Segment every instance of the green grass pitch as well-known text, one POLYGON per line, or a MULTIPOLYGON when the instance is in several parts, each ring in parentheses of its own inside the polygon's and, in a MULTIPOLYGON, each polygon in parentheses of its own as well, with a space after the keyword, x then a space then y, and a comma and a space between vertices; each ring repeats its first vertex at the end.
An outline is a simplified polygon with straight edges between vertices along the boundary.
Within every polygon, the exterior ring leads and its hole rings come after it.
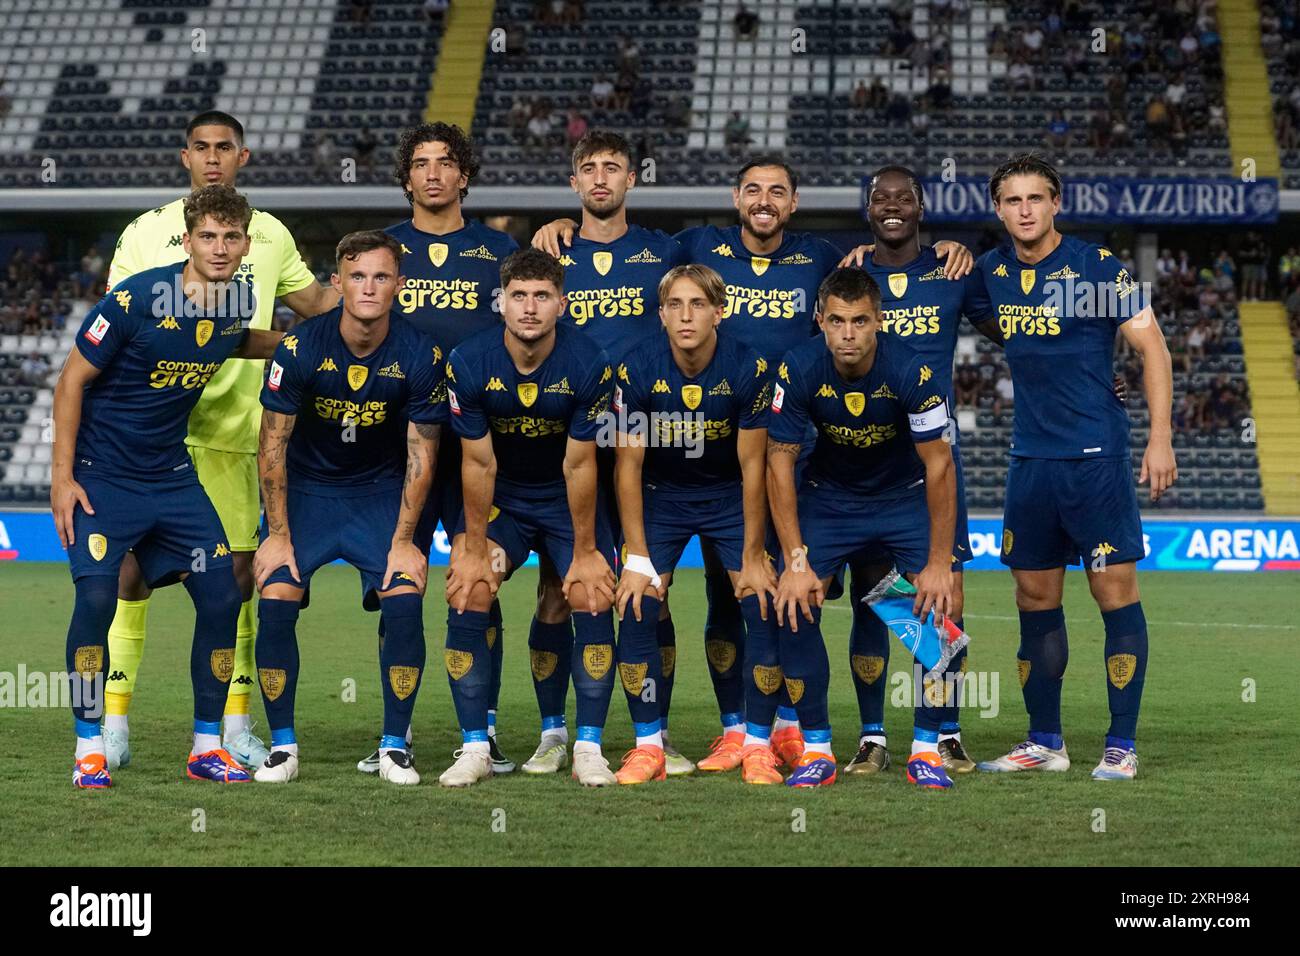
MULTIPOLYGON (((635 788, 584 791, 566 775, 534 779, 516 772, 465 791, 444 791, 435 782, 457 744, 452 706, 439 656, 446 609, 440 594, 428 603, 429 668, 415 715, 415 750, 423 784, 402 790, 355 771, 355 761, 373 748, 381 713, 374 617, 360 610, 355 572, 335 566, 320 572, 299 628, 303 670, 297 694, 303 776, 294 785, 222 787, 185 778, 191 704, 188 671, 192 611, 181 587, 160 592, 151 608, 146 652, 131 716, 133 761, 108 792, 78 792, 71 786, 72 722, 66 708, 0 708, 0 865, 695 864, 952 864, 1179 865, 1292 864, 1300 854, 1294 818, 1293 758, 1282 745, 1297 718, 1297 579, 1295 575, 1147 574, 1141 578, 1152 648, 1139 739, 1140 775, 1133 784, 1092 781, 1107 722, 1101 622, 1081 574, 1070 574, 1065 597, 1072 649, 1063 702, 1066 739, 1075 764, 1066 774, 967 775, 950 792, 918 791, 906 783, 900 766, 910 741, 910 699, 900 688, 911 659, 893 643, 886 719, 895 766, 881 779, 849 778, 816 792, 743 786, 737 773, 676 779, 635 788), (355 681, 356 702, 344 702, 347 680, 355 681)), ((974 635, 969 667, 988 693, 963 715, 964 739, 975 759, 991 758, 1022 738, 1026 722, 1016 675, 1017 624, 1009 574, 984 572, 967 575, 967 629, 974 635)), ((17 564, 0 568, 0 671, 61 671, 73 592, 65 565, 17 564)), ((700 572, 682 571, 672 593, 680 645, 671 725, 676 746, 698 760, 717 733, 717 717, 702 644, 704 604, 700 572)), ((538 724, 525 644, 536 576, 527 568, 504 586, 505 664, 499 727, 504 751, 521 763, 534 747, 538 724)), ((847 662, 848 607, 844 600, 828 606, 824 621, 833 666, 831 713, 841 762, 855 750, 858 720, 847 662)), ((614 766, 632 740, 623 694, 616 689, 604 747, 614 766)))

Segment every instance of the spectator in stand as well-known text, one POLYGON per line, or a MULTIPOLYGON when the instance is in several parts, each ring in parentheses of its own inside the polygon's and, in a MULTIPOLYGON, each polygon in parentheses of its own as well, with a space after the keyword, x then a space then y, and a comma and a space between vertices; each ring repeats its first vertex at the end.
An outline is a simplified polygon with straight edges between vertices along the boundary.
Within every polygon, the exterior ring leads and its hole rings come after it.
POLYGON ((1169 146, 1170 142, 1171 122, 1168 108, 1162 96, 1156 95, 1151 98, 1147 105, 1145 112, 1145 121, 1150 138, 1156 145, 1169 146))
POLYGON ((1068 44, 1062 64, 1067 86, 1073 86, 1077 75, 1087 75, 1089 71, 1089 62, 1079 42, 1073 42, 1068 44))
POLYGON ((38 352, 32 352, 21 364, 19 372, 19 379, 21 384, 32 387, 38 387, 44 384, 50 373, 51 365, 48 359, 42 354, 38 352))
POLYGON ((889 36, 889 53, 892 57, 910 59, 917 41, 916 37, 910 26, 910 22, 899 21, 889 36))
POLYGON ((1016 53, 1008 69, 1008 75, 1013 91, 1027 91, 1033 89, 1035 85, 1035 71, 1033 67, 1026 59, 1024 53, 1016 53))
POLYGON ((999 415, 1006 409, 1014 407, 1014 387, 1009 372, 1004 368, 999 373, 994 388, 995 393, 994 406, 994 414, 999 415))
POLYGON ((854 110, 860 112, 864 112, 868 109, 870 101, 870 92, 864 80, 859 80, 851 96, 851 105, 854 110))
POLYGON ((928 113, 925 108, 923 98, 917 97, 913 104, 910 126, 913 133, 918 135, 918 137, 923 136, 925 131, 928 127, 929 118, 928 113))
POLYGON ((724 128, 724 142, 730 152, 734 154, 739 153, 743 148, 751 143, 750 126, 750 121, 738 111, 734 111, 729 118, 724 128))
POLYGON ((378 139, 367 126, 363 126, 361 131, 354 144, 354 151, 358 166, 369 170, 373 166, 374 156, 378 146, 378 139))
POLYGON ((1214 262, 1214 266, 1221 269, 1231 278, 1235 279, 1237 270, 1235 262, 1227 250, 1223 249, 1218 252, 1214 262))
POLYGON ((1208 320, 1203 316, 1190 331, 1187 335, 1186 342, 1187 354, 1190 361, 1198 364, 1203 361, 1206 355, 1206 345, 1211 336, 1211 329, 1208 320))
POLYGON ((1261 235, 1254 231, 1249 231, 1237 257, 1241 263, 1242 281, 1241 295, 1244 300, 1259 300, 1266 297, 1267 275, 1267 264, 1270 257, 1270 252, 1261 235))
POLYGON ((605 74, 598 74, 591 88, 591 105, 594 110, 603 110, 612 108, 614 104, 614 85, 605 74))
POLYGON ((691 102, 687 96, 680 96, 669 105, 665 118, 670 125, 677 128, 685 128, 690 126, 692 115, 691 102))
POLYGON ((1047 125, 1047 139, 1058 159, 1064 159, 1068 145, 1070 126, 1064 115, 1063 111, 1057 109, 1053 113, 1047 125))
POLYGON ((1044 43, 1045 37, 1043 29, 1037 25, 1033 25, 1021 35, 1021 46, 1028 60, 1035 63, 1041 63, 1044 59, 1044 43))
POLYGON ((637 85, 637 77, 633 74, 622 70, 615 81, 615 90, 613 100, 615 110, 627 110, 630 105, 631 97, 637 85))
POLYGON ((548 111, 537 110, 527 124, 527 145, 535 149, 543 149, 550 145, 551 123, 548 111))
POLYGON ((1092 114, 1089 123, 1089 132, 1090 142, 1093 148, 1103 155, 1107 152, 1111 144, 1112 130, 1112 121, 1109 111, 1099 110, 1092 114))
POLYGON ((933 72, 930 85, 927 92, 927 98, 932 108, 936 110, 947 110, 951 105, 951 78, 949 72, 946 68, 939 68, 933 72))
POLYGON ((1209 104, 1208 109, 1207 127, 1212 133, 1221 134, 1225 134, 1227 130, 1226 115, 1226 107, 1221 103, 1216 102, 1209 104))
POLYGON ((1293 245, 1279 258, 1278 269, 1279 285, 1285 288, 1289 286, 1293 278, 1300 277, 1300 257, 1297 253, 1297 247, 1293 245))
POLYGON ((623 34, 619 40, 618 63, 618 69, 620 73, 628 73, 634 76, 639 76, 641 66, 639 46, 629 37, 623 34))
POLYGON ((76 278, 78 286, 77 291, 78 297, 97 298, 103 293, 106 280, 104 272, 105 262, 97 247, 92 245, 81 259, 81 270, 76 278))
POLYGON ((566 132, 566 143, 571 150, 576 144, 588 132, 588 122, 579 112, 576 108, 570 108, 567 115, 566 132))
POLYGON ((885 119, 891 126, 896 125, 900 126, 909 124, 911 116, 911 102, 908 96, 902 91, 896 90, 891 93, 890 99, 885 111, 885 119))
POLYGON ((752 41, 757 38, 759 23, 758 15, 744 6, 742 1, 733 20, 734 33, 737 39, 752 41))
POLYGON ((974 408, 978 406, 980 390, 980 379, 978 367, 964 361, 958 368, 954 379, 955 399, 958 406, 974 408))
POLYGON ((441 26, 445 21, 446 14, 450 5, 450 0, 425 0, 423 7, 423 11, 426 18, 432 26, 441 26))
POLYGON ((332 138, 326 133, 318 140, 313 154, 315 171, 318 177, 328 180, 338 179, 341 171, 337 161, 337 153, 332 138))
POLYGON ((1214 276, 1212 281, 1213 287, 1219 294, 1224 303, 1233 303, 1236 299, 1236 285, 1232 276, 1221 266, 1216 266, 1214 270, 1214 276))
POLYGON ((508 117, 508 123, 517 141, 523 140, 528 122, 532 115, 533 109, 531 98, 518 93, 514 98, 508 117))
POLYGON ((1163 248, 1156 262, 1157 275, 1159 279, 1163 280, 1175 277, 1177 272, 1177 263, 1172 254, 1170 248, 1163 248))
POLYGON ((889 91, 885 84, 878 74, 873 79, 870 89, 869 107, 873 110, 884 110, 888 104, 889 100, 889 91))

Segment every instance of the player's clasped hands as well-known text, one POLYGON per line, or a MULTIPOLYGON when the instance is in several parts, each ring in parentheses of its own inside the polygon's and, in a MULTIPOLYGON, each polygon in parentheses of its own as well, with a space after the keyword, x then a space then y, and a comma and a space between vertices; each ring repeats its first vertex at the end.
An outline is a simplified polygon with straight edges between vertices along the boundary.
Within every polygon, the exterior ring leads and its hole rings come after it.
POLYGON ((263 540, 256 551, 253 562, 254 579, 259 592, 263 589, 269 576, 281 567, 287 566, 294 581, 301 580, 295 557, 294 550, 290 536, 286 533, 271 533, 263 540))
POLYGON ((575 550, 571 564, 562 584, 563 594, 572 606, 574 596, 571 589, 576 585, 581 585, 584 589, 589 612, 595 616, 604 607, 610 607, 615 601, 616 578, 608 562, 597 549, 585 551, 575 550))
POLYGON ((788 621, 791 632, 798 633, 798 619, 800 612, 808 623, 814 623, 812 606, 820 607, 824 604, 825 594, 821 580, 808 565, 804 556, 796 554, 778 579, 775 603, 778 626, 785 626, 788 621))
POLYGON ((70 477, 54 478, 51 487, 51 505, 54 519, 61 544, 65 550, 75 542, 74 525, 75 508, 79 504, 86 513, 91 515, 95 513, 82 486, 74 479, 70 477))

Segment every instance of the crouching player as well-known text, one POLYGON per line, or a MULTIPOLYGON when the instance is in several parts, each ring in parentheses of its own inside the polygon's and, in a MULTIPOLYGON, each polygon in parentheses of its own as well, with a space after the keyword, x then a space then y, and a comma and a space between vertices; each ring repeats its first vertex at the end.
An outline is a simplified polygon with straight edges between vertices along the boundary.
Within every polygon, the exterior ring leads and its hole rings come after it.
POLYGON ((385 636, 379 656, 385 713, 378 773, 395 785, 420 782, 405 742, 426 658, 421 606, 428 565, 412 539, 431 484, 446 399, 441 354, 434 342, 388 312, 400 283, 401 244, 383 232, 356 232, 338 243, 333 286, 343 294, 340 308, 307 321, 281 342, 262 392, 264 411, 259 444, 259 474, 265 509, 262 539, 253 564, 260 595, 256 664, 272 737, 272 750, 255 774, 257 782, 284 783, 297 778, 299 762, 293 712, 300 666, 296 624, 312 574, 328 562, 343 558, 361 572, 364 607, 381 610, 385 636))
MULTIPOLYGON (((660 608, 685 545, 694 534, 717 549, 741 606, 748 632, 745 668, 752 698, 756 660, 768 654, 774 659, 761 672, 772 673, 777 649, 774 616, 769 620, 768 596, 775 594, 775 576, 763 542, 767 524, 765 461, 770 384, 766 363, 756 351, 717 331, 727 304, 722 278, 708 266, 684 265, 670 270, 659 283, 660 316, 668 335, 655 337, 628 355, 616 376, 614 412, 620 434, 615 475, 626 550, 617 593, 620 620, 619 670, 635 729, 636 744, 616 776, 621 784, 637 784, 666 776, 657 695, 662 671, 656 632, 660 608)), ((744 764, 747 782, 781 782, 770 747, 763 743, 748 748, 730 766, 744 764)), ((775 716, 777 682, 758 687, 771 701, 765 728, 775 716)))
MULTIPOLYGON (((599 503, 595 441, 612 392, 612 372, 604 352, 580 329, 555 324, 565 308, 563 268, 557 259, 534 248, 511 254, 501 266, 503 327, 475 334, 452 351, 447 369, 449 419, 462 444, 463 509, 454 534, 447 581, 448 627, 445 659, 464 746, 440 780, 445 787, 469 786, 493 774, 487 725, 490 687, 489 609, 501 582, 535 550, 546 555, 563 578, 563 593, 571 609, 575 633, 573 679, 577 700, 577 737, 573 750, 573 776, 586 786, 606 786, 617 782, 601 752, 601 738, 613 687, 614 631, 611 607, 614 596, 614 547, 603 504, 599 503)), ((533 658, 534 675, 543 680, 547 661, 533 658)))
POLYGON ((103 683, 110 670, 107 636, 115 612, 118 574, 126 553, 132 550, 151 589, 183 580, 196 609, 190 668, 194 694, 194 738, 187 768, 189 777, 228 783, 248 781, 248 774, 221 745, 220 724, 233 670, 236 627, 241 602, 229 546, 215 509, 196 476, 184 443, 190 414, 209 380, 229 357, 266 359, 273 351, 280 334, 248 329, 257 307, 247 286, 231 282, 249 248, 250 206, 232 187, 217 184, 197 191, 184 202, 186 261, 141 272, 114 287, 86 317, 55 388, 51 505, 61 543, 68 550, 76 601, 67 640, 67 667, 74 680, 73 710, 77 738, 73 782, 79 788, 103 788, 111 785, 102 731, 103 683))
MULTIPOLYGON (((924 357, 879 335, 881 293, 874 279, 861 270, 842 268, 828 275, 818 291, 817 319, 824 336, 788 352, 777 373, 769 425, 768 486, 772 516, 781 544, 783 563, 775 606, 781 626, 780 663, 803 730, 805 750, 787 784, 801 787, 831 784, 836 775, 827 706, 829 665, 820 629, 821 603, 835 571, 868 555, 887 553, 916 586, 915 612, 923 620, 931 610, 945 616, 952 610, 956 482, 950 444, 946 441, 948 370, 931 368, 924 357), (795 463, 809 422, 818 434, 802 483, 796 494, 795 463)), ((937 751, 942 709, 934 706, 917 713, 908 780, 931 788, 952 786, 937 751)))

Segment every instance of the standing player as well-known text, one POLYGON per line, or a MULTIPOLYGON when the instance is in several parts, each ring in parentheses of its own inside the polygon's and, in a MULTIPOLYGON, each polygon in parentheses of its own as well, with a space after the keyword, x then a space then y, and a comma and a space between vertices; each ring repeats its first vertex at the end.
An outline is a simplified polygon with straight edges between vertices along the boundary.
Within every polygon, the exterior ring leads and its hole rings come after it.
MULTIPOLYGON (((667 335, 645 341, 617 370, 614 410, 620 433, 616 479, 627 551, 616 597, 620 616, 619 669, 634 724, 636 743, 617 775, 620 783, 635 784, 664 777, 665 763, 656 696, 645 697, 642 687, 658 690, 662 675, 655 633, 657 613, 685 545, 695 535, 716 547, 740 603, 748 631, 747 653, 776 648, 775 618, 769 619, 768 596, 775 593, 775 576, 764 547, 767 518, 765 478, 766 429, 771 387, 764 360, 756 351, 717 331, 726 305, 725 288, 717 272, 697 264, 674 267, 659 283, 660 312, 667 335)), ((780 783, 773 751, 766 744, 749 748, 743 756, 746 782, 780 783)), ((747 693, 773 695, 781 682, 777 669, 746 659, 747 693), (771 678, 756 687, 754 678, 761 674, 771 678)))
POLYGON ((446 663, 464 744, 455 763, 439 779, 444 786, 469 786, 493 774, 487 737, 489 607, 502 580, 534 550, 546 554, 563 577, 563 591, 573 611, 576 667, 573 674, 578 708, 578 725, 573 757, 574 776, 585 786, 604 786, 617 782, 599 748, 613 684, 614 634, 611 606, 614 593, 613 544, 598 489, 595 440, 610 399, 612 372, 603 352, 582 332, 556 324, 565 307, 562 267, 554 257, 532 248, 510 255, 501 267, 505 329, 482 332, 452 351, 447 371, 450 420, 462 443, 464 506, 454 537, 446 591, 449 604, 446 663))
POLYGON ((233 188, 215 184, 185 199, 181 248, 190 259, 143 272, 117 285, 86 317, 55 389, 51 506, 61 541, 68 552, 77 597, 67 640, 67 667, 81 678, 73 706, 77 738, 73 783, 80 788, 102 788, 112 784, 100 721, 105 677, 113 660, 108 641, 122 561, 131 550, 150 588, 183 581, 197 612, 190 668, 195 700, 194 741, 187 768, 190 778, 239 783, 250 777, 221 745, 220 721, 234 667, 235 633, 240 601, 228 543, 217 514, 185 450, 186 422, 204 390, 228 357, 269 357, 280 335, 248 329, 257 309, 247 286, 232 282, 249 247, 250 206, 233 188))
POLYGON ((989 187, 993 203, 1011 238, 1011 245, 985 253, 977 264, 1002 333, 1017 397, 1005 506, 1002 561, 1013 570, 1022 639, 1016 660, 1029 719, 1029 738, 998 759, 979 765, 987 771, 1066 770, 1069 766, 1060 719, 1060 696, 1068 649, 1062 598, 1065 566, 1088 556, 1087 579, 1105 626, 1105 658, 1111 723, 1095 779, 1133 779, 1136 773, 1135 733, 1147 665, 1148 637, 1134 563, 1144 555, 1144 542, 1129 458, 1129 424, 1122 405, 1110 387, 1116 330, 1141 357, 1152 432, 1143 456, 1139 483, 1150 482, 1151 501, 1156 501, 1178 476, 1171 441, 1172 369, 1162 332, 1137 284, 1107 248, 1057 233, 1053 221, 1060 208, 1061 178, 1051 165, 1028 153, 1009 160, 994 172, 989 187))
MULTIPOLYGON (((787 785, 801 787, 831 784, 836 775, 827 708, 829 666, 820 629, 821 605, 833 575, 856 558, 887 552, 901 572, 915 579, 917 616, 951 614, 957 483, 947 436, 949 376, 891 338, 876 335, 880 322, 880 289, 866 272, 843 268, 829 275, 819 291, 818 320, 824 336, 789 352, 777 372, 769 428, 769 499, 784 558, 776 605, 781 631, 780 663, 807 745, 787 785), (809 426, 815 427, 818 436, 798 491, 794 466, 809 426)), ((940 722, 934 707, 919 709, 907 779, 924 787, 951 787, 937 750, 940 722)), ((750 723, 747 744, 760 744, 763 727, 750 723)))
MULTIPOLYGON (((243 601, 238 624, 234 669, 226 705, 224 745, 245 766, 259 765, 268 752, 251 731, 247 700, 253 684, 253 587, 251 566, 260 518, 256 460, 263 365, 259 362, 238 362, 223 367, 203 391, 190 420, 186 442, 198 476, 222 521, 243 601)), ((275 216, 253 209, 249 249, 233 279, 252 288, 258 307, 250 327, 269 330, 277 296, 304 319, 328 310, 338 302, 337 293, 318 284, 299 256, 294 238, 275 216)), ((110 767, 130 763, 127 715, 144 647, 149 589, 133 556, 126 557, 109 644, 115 665, 107 687, 105 738, 110 767)), ((251 158, 240 122, 224 112, 210 111, 196 115, 189 123, 180 157, 193 189, 219 183, 234 187, 238 172, 251 158)), ((110 290, 139 272, 177 261, 185 225, 182 198, 138 216, 121 234, 109 272, 110 290)))
MULTIPOLYGON (((463 215, 462 204, 480 167, 470 139, 455 125, 435 123, 417 125, 402 131, 396 152, 395 177, 412 207, 412 217, 384 230, 400 243, 404 283, 396 298, 394 311, 438 343, 445 355, 476 332, 500 327, 499 280, 500 264, 518 245, 510 236, 463 215)), ((459 442, 451 441, 442 445, 434 484, 415 541, 428 554, 439 517, 449 534, 461 509, 459 442)), ((503 625, 499 603, 492 602, 492 625, 488 633, 492 673, 489 707, 489 742, 495 774, 512 772, 515 766, 499 749, 496 734, 496 714, 502 667, 503 625)), ((374 773, 379 770, 379 749, 357 763, 358 770, 374 773)))
MULTIPOLYGON (((661 333, 658 291, 663 274, 684 260, 680 245, 663 231, 645 229, 627 222, 626 197, 637 181, 629 144, 620 134, 597 129, 584 136, 573 148, 570 186, 579 196, 583 211, 578 231, 556 249, 565 271, 565 294, 568 306, 560 321, 586 331, 605 352, 614 368, 641 342, 661 333)), ((542 737, 535 753, 524 765, 525 772, 542 773, 559 771, 566 757, 565 699, 570 675, 573 637, 568 606, 560 590, 560 580, 548 561, 542 561, 539 600, 529 639, 535 687, 542 720, 542 737)), ((614 448, 597 447, 597 461, 615 540, 619 537, 613 481, 614 448)), ((675 661, 675 642, 665 636, 661 656, 662 679, 657 682, 662 717, 666 723, 675 661)), ((668 776, 692 773, 694 764, 674 749, 664 729, 662 740, 668 776)), ((661 609, 656 634, 671 634, 673 626, 666 600, 661 609)))
POLYGON ((425 556, 412 540, 433 479, 440 429, 446 414, 441 350, 402 318, 389 318, 393 299, 400 286, 401 244, 383 232, 353 232, 338 243, 333 286, 342 293, 342 308, 309 320, 279 346, 262 394, 263 414, 258 469, 266 508, 263 538, 255 559, 260 631, 256 652, 259 678, 272 735, 272 751, 254 775, 258 782, 283 783, 298 777, 298 745, 294 727, 294 707, 299 668, 296 622, 312 574, 330 561, 345 559, 360 571, 366 609, 380 608, 384 635, 379 654, 385 713, 378 771, 382 779, 401 785, 420 782, 407 751, 406 738, 425 662, 422 599, 427 570, 425 556))

